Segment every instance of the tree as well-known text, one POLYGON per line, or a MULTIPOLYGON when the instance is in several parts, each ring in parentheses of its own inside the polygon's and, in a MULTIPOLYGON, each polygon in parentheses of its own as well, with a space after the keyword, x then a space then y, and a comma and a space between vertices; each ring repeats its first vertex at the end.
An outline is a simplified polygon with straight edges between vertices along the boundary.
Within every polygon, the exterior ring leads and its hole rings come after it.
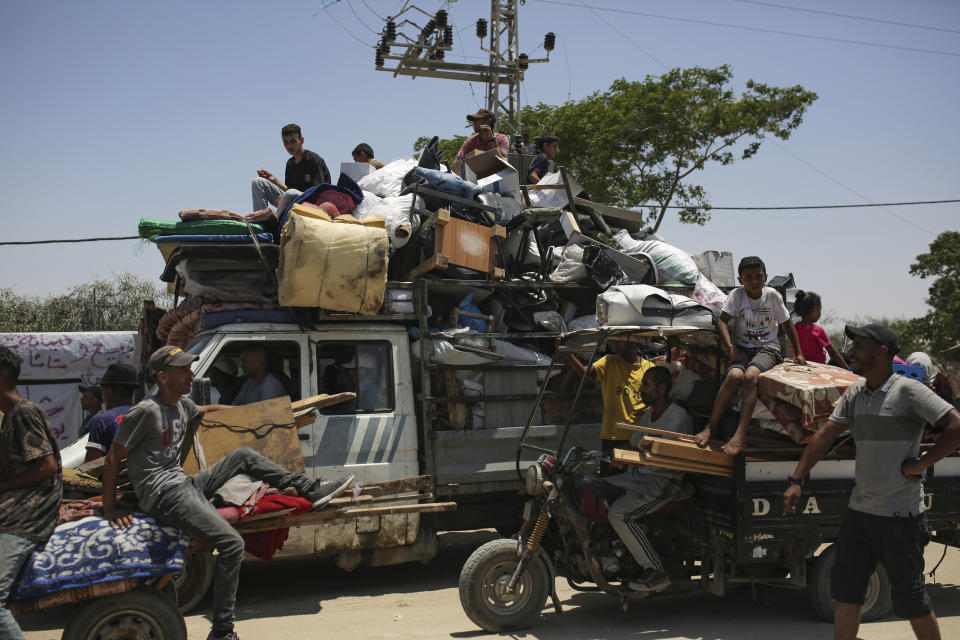
POLYGON ((144 300, 151 299, 162 305, 169 303, 169 295, 151 282, 129 273, 115 275, 113 280, 99 279, 71 288, 66 294, 44 298, 17 295, 11 288, 0 289, 0 332, 40 332, 137 330, 144 300))
POLYGON ((935 278, 928 290, 929 298, 925 301, 933 309, 924 316, 906 321, 900 329, 904 337, 921 345, 923 349, 936 357, 960 365, 960 232, 948 231, 940 234, 929 246, 929 252, 917 256, 916 261, 910 267, 910 274, 924 279, 935 278))
MULTIPOLYGON (((733 74, 729 65, 711 68, 674 69, 660 76, 649 76, 643 81, 616 80, 607 91, 594 93, 581 100, 554 106, 541 103, 521 109, 521 121, 528 138, 548 132, 560 137, 560 154, 556 161, 570 169, 593 200, 643 208, 650 219, 662 217, 671 203, 681 205, 679 215, 681 222, 703 224, 709 219, 708 195, 703 187, 686 182, 691 175, 711 162, 725 165, 754 156, 768 134, 786 140, 799 125, 806 110, 818 96, 800 86, 778 88, 747 80, 746 91, 737 97, 729 86, 733 74)), ((501 130, 511 130, 511 123, 500 123, 501 130)))

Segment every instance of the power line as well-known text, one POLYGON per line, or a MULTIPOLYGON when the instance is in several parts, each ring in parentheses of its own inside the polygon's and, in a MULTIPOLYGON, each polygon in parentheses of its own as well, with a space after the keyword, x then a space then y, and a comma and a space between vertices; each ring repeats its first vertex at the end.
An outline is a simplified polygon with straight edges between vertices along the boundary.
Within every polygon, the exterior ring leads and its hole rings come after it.
POLYGON ((732 0, 738 2, 789 10, 830 16, 906 27, 952 33, 960 33, 960 30, 921 25, 881 19, 827 11, 797 7, 756 0, 732 0))
POLYGON ((803 38, 890 49, 956 57, 960 57, 960 53, 894 45, 865 41, 861 41, 770 29, 709 21, 656 14, 625 9, 616 9, 586 5, 581 3, 567 2, 560 0, 538 0, 544 3, 597 10, 630 15, 634 15, 674 21, 721 27, 740 30, 751 31, 803 38))
POLYGON ((102 237, 92 238, 70 239, 39 240, 31 241, 0 241, 0 245, 29 245, 48 244, 71 243, 77 243, 126 240, 140 240, 141 236, 124 236, 122 237, 102 237))
POLYGON ((361 3, 376 17, 380 20, 384 20, 386 19, 382 17, 378 14, 369 6, 365 0, 361 0, 361 3))
POLYGON ((347 0, 346 3, 351 12, 360 24, 374 35, 379 36, 380 34, 376 31, 371 28, 362 20, 353 7, 351 3, 347 0))
MULTIPOLYGON (((340 27, 342 31, 365 47, 372 48, 368 43, 358 37, 345 27, 336 17, 333 13, 327 10, 330 4, 327 4, 322 7, 327 15, 340 27)), ((318 12, 311 16, 314 18, 320 13, 318 12)))
POLYGON ((666 65, 642 47, 632 39, 604 18, 592 7, 580 2, 580 6, 587 9, 597 18, 639 50, 655 62, 665 69, 669 69, 666 65))
MULTIPOLYGON (((903 206, 913 206, 960 203, 960 199, 947 199, 943 200, 908 201, 879 203, 874 202, 854 204, 770 206, 713 206, 705 207, 712 211, 778 211, 801 210, 819 210, 903 206)), ((7 245, 33 245, 67 243, 77 243, 130 240, 141 240, 141 236, 124 236, 120 237, 103 237, 72 239, 58 239, 23 241, 0 241, 0 246, 7 245)), ((839 182, 795 155, 796 159, 862 198, 869 199, 839 182)), ((906 222, 913 224, 922 230, 935 235, 930 231, 901 216, 895 216, 906 222)), ((666 209, 685 209, 690 207, 679 205, 667 205, 666 209)), ((631 205, 631 209, 647 206, 662 207, 656 203, 645 205, 631 205)))

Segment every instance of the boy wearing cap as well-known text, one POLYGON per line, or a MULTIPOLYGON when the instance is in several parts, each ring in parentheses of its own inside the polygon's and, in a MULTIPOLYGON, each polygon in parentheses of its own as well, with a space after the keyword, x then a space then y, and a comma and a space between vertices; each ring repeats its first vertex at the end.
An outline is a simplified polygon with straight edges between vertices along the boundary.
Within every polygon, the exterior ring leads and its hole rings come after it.
POLYGON ((509 152, 509 139, 505 134, 492 131, 497 119, 491 110, 481 109, 476 113, 465 116, 473 126, 475 134, 467 138, 458 152, 457 157, 462 159, 474 151, 487 151, 495 148, 499 155, 506 158, 509 152))
POLYGON ((960 413, 923 384, 892 372, 893 358, 900 349, 896 332, 884 325, 870 324, 860 327, 846 325, 845 334, 854 341, 850 350, 852 370, 866 378, 848 387, 826 424, 810 439, 784 493, 784 515, 795 512, 805 478, 838 436, 849 428, 856 444, 855 485, 838 535, 836 559, 831 578, 831 595, 837 602, 834 624, 836 640, 855 639, 859 628, 861 609, 869 580, 878 561, 882 563, 891 582, 894 613, 909 620, 917 639, 940 639, 938 624, 925 589, 923 547, 929 542, 930 534, 925 515, 922 479, 925 470, 960 446, 960 413), (919 458, 920 440, 926 423, 944 427, 941 440, 919 458))
POLYGON ((85 463, 104 456, 110 447, 125 413, 133 404, 133 394, 138 385, 136 368, 128 364, 116 363, 108 367, 100 383, 104 399, 105 409, 96 414, 89 422, 89 437, 86 447, 85 463))
POLYGON ((208 411, 229 408, 222 405, 199 407, 185 395, 190 391, 193 375, 190 364, 198 357, 170 345, 157 350, 149 359, 148 367, 159 385, 157 393, 146 398, 126 413, 107 455, 103 476, 103 515, 115 526, 124 528, 133 524, 132 514, 117 509, 115 499, 116 482, 120 461, 125 458, 141 509, 159 521, 184 531, 192 538, 210 545, 218 552, 213 589, 213 627, 208 639, 234 639, 235 601, 244 546, 243 538, 216 510, 209 500, 231 477, 244 473, 280 489, 292 487, 319 508, 347 488, 353 479, 352 475, 337 481, 312 481, 304 475, 291 473, 248 448, 237 449, 215 465, 188 477, 181 466, 184 441, 191 427, 208 411))

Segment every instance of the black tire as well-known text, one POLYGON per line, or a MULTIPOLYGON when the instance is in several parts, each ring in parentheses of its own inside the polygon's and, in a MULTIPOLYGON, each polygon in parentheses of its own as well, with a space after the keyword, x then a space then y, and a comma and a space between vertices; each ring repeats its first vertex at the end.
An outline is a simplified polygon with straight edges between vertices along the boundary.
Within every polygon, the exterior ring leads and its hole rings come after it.
POLYGON ((64 631, 61 640, 100 640, 106 638, 127 638, 139 640, 187 640, 185 621, 175 602, 166 594, 152 587, 145 586, 115 595, 93 599, 81 609, 64 631))
POLYGON ((509 598, 502 592, 517 567, 519 541, 510 539, 497 539, 482 545, 468 558, 461 572, 459 582, 459 594, 463 610, 472 621, 486 631, 495 632, 515 630, 531 626, 538 619, 550 590, 550 574, 540 558, 533 558, 523 572, 514 594, 509 598))
POLYGON ((177 599, 181 612, 185 614, 194 609, 203 599, 210 589, 213 579, 215 561, 211 549, 188 554, 182 571, 174 575, 173 584, 176 589, 177 599))
MULTIPOLYGON (((829 622, 833 622, 836 603, 831 597, 830 580, 836 556, 836 545, 832 545, 815 559, 808 581, 808 595, 813 608, 820 617, 829 622)), ((884 567, 880 563, 869 581, 864 604, 861 610, 861 620, 866 621, 881 619, 888 616, 892 608, 892 599, 891 586, 884 567)))

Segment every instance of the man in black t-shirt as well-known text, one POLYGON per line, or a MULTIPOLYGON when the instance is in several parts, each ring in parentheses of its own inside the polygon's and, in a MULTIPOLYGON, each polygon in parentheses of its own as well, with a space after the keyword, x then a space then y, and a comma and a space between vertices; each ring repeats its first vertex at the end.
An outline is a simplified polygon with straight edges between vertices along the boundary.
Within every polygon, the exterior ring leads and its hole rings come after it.
POLYGON ((38 405, 18 395, 17 386, 21 361, 10 349, 0 346, 0 412, 4 413, 0 427, 0 638, 23 638, 16 620, 5 605, 19 572, 36 547, 45 545, 56 525, 62 493, 60 454, 47 417, 38 405))
POLYGON ((282 138, 285 149, 292 156, 286 163, 285 182, 282 182, 266 169, 257 169, 258 177, 252 182, 253 210, 258 211, 275 204, 278 217, 308 188, 321 184, 329 184, 331 180, 330 173, 322 157, 311 151, 304 149, 303 144, 304 140, 299 125, 289 124, 282 128, 282 138))

